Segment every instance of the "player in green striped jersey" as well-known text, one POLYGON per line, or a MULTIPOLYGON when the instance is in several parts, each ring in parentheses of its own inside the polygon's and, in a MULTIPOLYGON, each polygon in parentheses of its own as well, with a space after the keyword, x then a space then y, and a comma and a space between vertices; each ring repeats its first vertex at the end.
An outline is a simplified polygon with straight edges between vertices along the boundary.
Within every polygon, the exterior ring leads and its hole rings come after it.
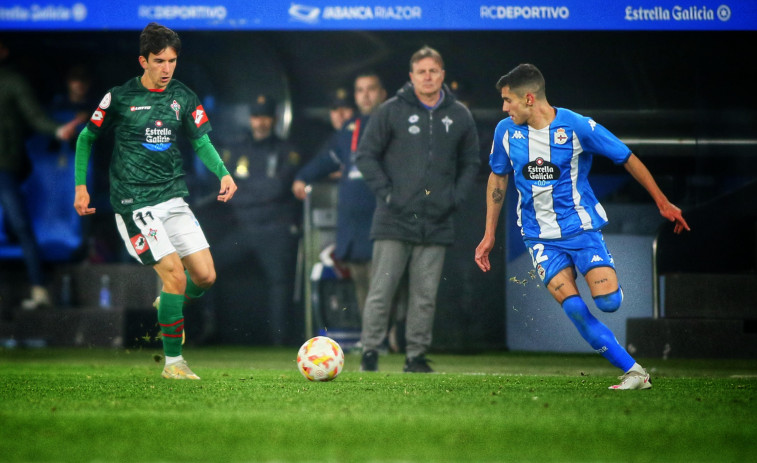
POLYGON ((180 39, 173 30, 152 22, 141 32, 139 61, 145 73, 109 90, 78 138, 76 153, 76 190, 74 206, 80 216, 94 214, 86 184, 87 168, 93 142, 106 130, 114 130, 115 140, 110 169, 110 197, 119 232, 130 254, 144 265, 152 265, 163 283, 158 306, 158 319, 161 329, 166 362, 162 377, 176 379, 201 379, 190 370, 182 356, 182 340, 184 327, 183 306, 185 300, 201 296, 216 280, 216 271, 207 241, 194 215, 183 198, 188 195, 180 153, 177 144, 177 135, 181 133, 189 138, 199 158, 220 180, 219 201, 226 202, 232 198, 237 187, 208 137, 211 127, 204 109, 195 93, 173 77, 181 47, 180 39))

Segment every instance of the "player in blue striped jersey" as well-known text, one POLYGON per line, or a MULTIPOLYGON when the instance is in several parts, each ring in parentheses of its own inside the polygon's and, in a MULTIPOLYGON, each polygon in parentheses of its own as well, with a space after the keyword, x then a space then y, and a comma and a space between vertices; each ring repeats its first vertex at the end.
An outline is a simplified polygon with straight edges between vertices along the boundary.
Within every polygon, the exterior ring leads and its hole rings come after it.
POLYGON ((600 230, 608 221, 606 213, 594 194, 588 181, 593 155, 601 155, 624 167, 651 195, 663 217, 674 223, 674 232, 678 234, 689 228, 679 209, 666 198, 643 163, 616 136, 593 120, 566 109, 551 106, 546 99, 545 82, 541 72, 532 64, 521 64, 499 79, 497 86, 503 99, 503 110, 510 116, 498 123, 490 156, 491 173, 488 181, 486 227, 484 237, 476 249, 475 260, 483 272, 491 269, 489 257, 510 173, 518 193, 518 223, 537 273, 587 342, 599 353, 624 372, 620 383, 610 389, 646 389, 651 387, 648 374, 617 341, 612 332, 591 314, 576 285, 576 269, 584 275, 597 307, 604 312, 614 312, 619 308, 624 295, 619 285, 612 257, 605 244, 600 230))

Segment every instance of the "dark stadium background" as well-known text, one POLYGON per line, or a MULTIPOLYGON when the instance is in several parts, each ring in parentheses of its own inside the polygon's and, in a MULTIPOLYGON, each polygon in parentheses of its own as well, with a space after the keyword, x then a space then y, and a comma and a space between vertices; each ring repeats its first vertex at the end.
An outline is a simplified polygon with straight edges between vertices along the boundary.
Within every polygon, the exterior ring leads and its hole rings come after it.
MULTIPOLYGON (((503 248, 499 249, 502 266, 486 276, 473 267, 473 251, 483 231, 486 158, 495 124, 501 117, 501 100, 494 87, 497 78, 519 63, 534 62, 545 75, 550 103, 592 116, 623 139, 641 156, 672 201, 682 207, 697 233, 664 249, 659 262, 670 272, 735 275, 748 283, 730 291, 689 283, 691 296, 708 298, 707 290, 718 303, 748 305, 735 316, 743 322, 741 335, 754 340, 757 309, 752 295, 757 264, 757 210, 753 198, 757 152, 754 58, 755 32, 461 31, 275 31, 181 31, 183 49, 176 76, 214 104, 209 110, 217 142, 235 138, 246 122, 238 110, 261 92, 272 93, 290 105, 292 121, 283 131, 309 157, 329 132, 327 117, 328 93, 339 86, 349 87, 356 71, 371 69, 382 75, 390 95, 407 80, 409 55, 424 44, 439 49, 446 61, 447 83, 456 82, 460 97, 467 101, 480 128, 483 165, 474 196, 457 218, 459 243, 450 250, 441 289, 435 334, 435 348, 466 351, 507 347, 505 306, 508 275, 503 248)), ((136 31, 34 32, 3 32, 13 48, 14 61, 30 79, 44 102, 61 88, 64 73, 72 64, 83 63, 92 69, 95 96, 139 73, 136 31)), ((621 181, 604 191, 604 203, 624 205, 652 203, 644 191, 632 183, 621 181)), ((18 263, 2 261, 5 302, 18 296, 11 281, 18 263)), ((611 179, 624 170, 597 159, 594 174, 611 179)), ((652 236, 662 230, 660 242, 669 243, 660 222, 651 222, 643 231, 652 236)), ((518 237, 503 236, 498 241, 515 253, 518 237)), ((4 319, 11 310, 3 305, 4 319)), ((712 312, 693 317, 713 317, 712 312)))

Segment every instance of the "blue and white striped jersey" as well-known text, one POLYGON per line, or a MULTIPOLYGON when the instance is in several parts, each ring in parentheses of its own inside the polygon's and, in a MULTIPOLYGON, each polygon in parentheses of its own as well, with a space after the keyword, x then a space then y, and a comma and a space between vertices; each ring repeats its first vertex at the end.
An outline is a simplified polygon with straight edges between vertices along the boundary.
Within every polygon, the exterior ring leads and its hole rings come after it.
POLYGON ((570 237, 588 230, 598 230, 607 223, 607 215, 594 194, 587 179, 594 154, 603 155, 618 165, 625 163, 631 154, 631 150, 608 130, 593 120, 566 109, 556 107, 556 117, 548 127, 538 130, 525 125, 515 125, 510 117, 497 124, 490 159, 490 165, 494 174, 503 175, 513 172, 514 183, 519 195, 518 210, 518 224, 525 238, 550 240, 570 237))

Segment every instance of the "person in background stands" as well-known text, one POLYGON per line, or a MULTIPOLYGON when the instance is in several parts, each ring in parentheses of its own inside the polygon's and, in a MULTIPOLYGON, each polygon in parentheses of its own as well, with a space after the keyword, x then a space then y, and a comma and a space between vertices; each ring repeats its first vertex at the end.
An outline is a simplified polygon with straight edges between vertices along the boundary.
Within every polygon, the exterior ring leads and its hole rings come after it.
POLYGON ((376 202, 374 194, 367 186, 360 172, 355 165, 355 159, 358 143, 363 134, 371 114, 386 98, 386 92, 378 75, 372 72, 358 75, 354 82, 354 100, 360 114, 349 119, 335 135, 327 149, 321 152, 298 171, 292 186, 293 193, 299 199, 306 199, 306 186, 335 172, 339 173, 337 216, 337 233, 334 257, 348 267, 354 286, 357 302, 361 318, 363 313, 370 280, 372 245, 369 234, 376 202))
POLYGON ((301 345, 304 329, 304 315, 295 309, 295 280, 302 208, 301 204, 291 192, 290 187, 301 164, 301 158, 297 148, 274 133, 277 103, 271 96, 261 94, 254 97, 251 103, 250 130, 241 142, 222 149, 222 156, 232 170, 232 175, 240 187, 240 193, 231 207, 224 207, 224 231, 217 248, 219 271, 229 275, 222 285, 224 290, 216 293, 216 315, 219 321, 219 341, 230 344, 301 345))
POLYGON ((475 124, 470 112, 452 93, 444 83, 445 72, 443 59, 437 51, 429 47, 423 47, 412 55, 410 62, 409 82, 392 97, 374 111, 358 147, 356 164, 376 198, 377 205, 372 222, 371 237, 374 241, 372 275, 364 313, 361 337, 363 352, 361 367, 363 371, 378 371, 378 349, 384 340, 393 298, 404 275, 408 277, 408 297, 406 321, 406 353, 405 372, 432 372, 425 355, 431 344, 437 294, 447 246, 454 243, 453 214, 472 185, 479 167, 479 143, 475 124))
POLYGON ((51 302, 47 288, 40 252, 21 187, 25 179, 31 174, 32 166, 27 154, 25 144, 26 129, 30 127, 39 132, 53 136, 61 142, 71 139, 80 120, 75 118, 63 124, 57 122, 48 117, 36 98, 32 89, 25 78, 9 64, 10 48, 4 38, 0 37, 0 203, 3 215, 20 244, 30 286, 30 298, 22 300, 22 308, 28 310, 50 306, 51 302))
POLYGON ((329 118, 333 129, 337 132, 343 128, 345 122, 353 118, 355 114, 354 107, 349 98, 348 92, 345 88, 340 88, 335 91, 330 103, 329 114, 329 118))

